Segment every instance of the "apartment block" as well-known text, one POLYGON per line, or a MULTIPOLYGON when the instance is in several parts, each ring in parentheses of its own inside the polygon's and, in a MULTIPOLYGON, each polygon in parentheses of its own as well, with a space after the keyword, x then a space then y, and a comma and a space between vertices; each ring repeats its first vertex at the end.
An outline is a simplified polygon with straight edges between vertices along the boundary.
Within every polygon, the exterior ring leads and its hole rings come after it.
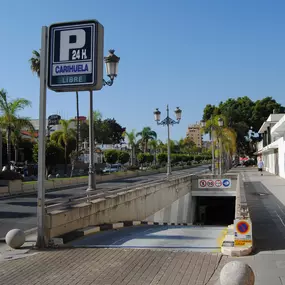
POLYGON ((203 141, 201 128, 200 124, 196 123, 197 124, 193 124, 189 125, 187 130, 186 137, 190 138, 195 144, 197 147, 201 148, 203 145, 203 141))

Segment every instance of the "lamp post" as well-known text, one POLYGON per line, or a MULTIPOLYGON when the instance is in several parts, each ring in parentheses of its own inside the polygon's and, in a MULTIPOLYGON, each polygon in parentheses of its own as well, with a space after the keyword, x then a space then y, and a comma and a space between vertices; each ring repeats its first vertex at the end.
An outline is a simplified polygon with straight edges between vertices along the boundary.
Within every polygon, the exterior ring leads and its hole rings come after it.
MULTIPOLYGON (((86 191, 87 193, 87 199, 89 196, 90 192, 95 190, 96 188, 96 183, 94 165, 94 131, 93 108, 93 90, 91 90, 90 93, 90 108, 89 113, 90 111, 89 134, 89 162, 88 183, 88 187, 86 191)), ((119 57, 118 57, 114 54, 115 50, 111 49, 108 56, 104 58, 106 69, 107 76, 109 77, 109 80, 107 81, 103 79, 103 84, 104 86, 108 85, 109 86, 113 85, 114 79, 117 75, 118 71, 118 66, 120 59, 119 57)))
MULTIPOLYGON (((211 119, 210 119, 211 121, 210 134, 212 150, 212 174, 215 175, 215 149, 213 135, 213 117, 211 114, 211 119)), ((201 125, 203 128, 206 127, 206 123, 203 119, 201 122, 201 125)))
MULTIPOLYGON (((220 137, 219 146, 219 151, 220 149, 219 154, 219 174, 222 175, 222 149, 223 145, 222 147, 222 141, 220 137)), ((222 128, 224 126, 224 122, 222 118, 219 118, 218 121, 218 126, 222 128)))
POLYGON ((167 126, 168 135, 167 152, 167 175, 168 177, 171 173, 171 160, 170 141, 170 125, 179 124, 181 119, 182 110, 178 107, 177 107, 175 111, 174 110, 176 117, 176 121, 170 118, 169 115, 169 108, 167 104, 167 117, 163 120, 160 123, 161 117, 161 113, 157 107, 156 110, 154 112, 155 121, 157 122, 157 125, 167 126))

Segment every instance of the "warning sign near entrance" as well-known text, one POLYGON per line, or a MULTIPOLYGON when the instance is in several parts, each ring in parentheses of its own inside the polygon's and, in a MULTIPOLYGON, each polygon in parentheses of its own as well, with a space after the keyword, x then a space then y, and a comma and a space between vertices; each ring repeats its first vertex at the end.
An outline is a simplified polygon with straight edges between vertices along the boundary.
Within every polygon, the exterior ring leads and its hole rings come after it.
POLYGON ((206 187, 207 183, 206 180, 200 180, 199 185, 202 189, 203 188, 206 187))
POLYGON ((202 189, 209 188, 230 189, 232 185, 231 179, 198 179, 198 188, 202 189))
POLYGON ((209 187, 213 187, 214 185, 214 181, 212 180, 208 180, 207 183, 208 188, 209 187))
POLYGON ((234 243, 235 241, 235 246, 241 247, 248 246, 252 246, 252 224, 250 220, 242 220, 238 219, 234 221, 235 234, 235 238, 234 243))

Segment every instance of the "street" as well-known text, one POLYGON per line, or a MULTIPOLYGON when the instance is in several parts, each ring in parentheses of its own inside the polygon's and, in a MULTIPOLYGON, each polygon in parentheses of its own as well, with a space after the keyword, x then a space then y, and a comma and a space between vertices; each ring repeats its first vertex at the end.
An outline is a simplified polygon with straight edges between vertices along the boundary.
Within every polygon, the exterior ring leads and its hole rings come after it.
MULTIPOLYGON (((18 228, 25 231, 36 227, 36 207, 37 199, 36 193, 32 195, 22 196, 10 198, 7 198, 0 200, 0 239, 2 241, 8 231, 14 228, 18 228)), ((165 178, 165 173, 157 174, 137 177, 101 183, 97 185, 98 192, 105 191, 110 191, 132 186, 165 178)), ((79 196, 84 197, 86 194, 86 186, 76 188, 54 191, 46 193, 46 205, 51 205, 66 201, 79 196)), ((188 174, 206 170, 209 166, 198 166, 190 169, 178 171, 174 171, 173 174, 188 174)))

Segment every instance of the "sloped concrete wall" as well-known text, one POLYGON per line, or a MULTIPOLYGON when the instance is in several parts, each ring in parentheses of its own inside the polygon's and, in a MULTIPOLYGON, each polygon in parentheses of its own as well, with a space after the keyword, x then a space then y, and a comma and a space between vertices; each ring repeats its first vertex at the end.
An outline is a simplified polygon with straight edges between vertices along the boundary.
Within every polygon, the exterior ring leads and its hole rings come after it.
MULTIPOLYGON (((76 205, 69 209, 56 211, 46 214, 46 225, 47 223, 46 234, 49 239, 81 228, 107 223, 114 223, 122 221, 141 221, 171 204, 191 191, 191 175, 187 176, 174 178, 161 183, 161 182, 127 191, 108 196, 104 198, 97 199, 88 203, 84 203, 76 205)), ((182 211, 186 211, 185 207, 182 211)))
POLYGON ((173 223, 177 224, 182 223, 192 224, 195 219, 196 197, 192 197, 191 192, 189 192, 184 196, 180 198, 174 202, 170 205, 162 209, 154 214, 150 216, 145 219, 146 221, 163 223, 167 222, 168 223, 173 223))

